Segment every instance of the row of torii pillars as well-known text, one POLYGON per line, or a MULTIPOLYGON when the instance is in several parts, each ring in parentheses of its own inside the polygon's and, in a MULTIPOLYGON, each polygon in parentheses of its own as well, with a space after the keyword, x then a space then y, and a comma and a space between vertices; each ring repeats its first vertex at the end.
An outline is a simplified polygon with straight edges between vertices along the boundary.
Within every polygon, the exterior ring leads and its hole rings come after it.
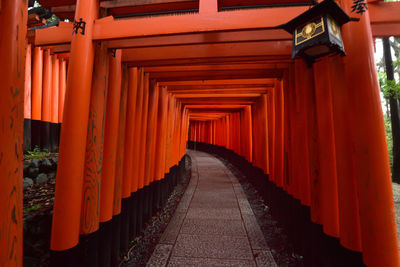
MULTIPOLYGON (((331 118, 325 122, 331 124, 335 120, 335 138, 343 141, 335 145, 336 153, 341 156, 338 165, 338 187, 341 192, 338 204, 343 215, 339 219, 340 231, 346 233, 343 245, 362 251, 365 263, 371 266, 399 266, 399 259, 390 176, 384 126, 374 61, 371 31, 367 12, 359 23, 353 23, 346 28, 344 39, 350 45, 346 46, 349 57, 331 60, 329 69, 322 70, 320 81, 303 81, 305 87, 309 83, 315 83, 316 88, 322 88, 329 84, 331 95, 322 95, 320 99, 335 100, 318 108, 317 112, 329 112, 331 118), (358 210, 360 223, 353 223, 357 218, 354 214, 358 210), (331 113, 333 107, 337 112, 331 113)), ((99 13, 97 0, 78 1, 75 17, 84 19, 86 23, 86 34, 75 33, 72 38, 60 150, 52 233, 51 250, 65 261, 78 243, 80 234, 89 234, 99 227, 100 222, 106 222, 120 211, 119 201, 123 202, 133 192, 150 181, 142 180, 142 185, 132 186, 132 179, 119 180, 120 189, 114 180, 104 180, 102 187, 108 190, 101 198, 101 211, 83 206, 85 163, 87 159, 87 144, 94 140, 95 133, 88 132, 89 114, 99 108, 104 108, 104 96, 99 89, 97 96, 92 93, 93 84, 101 86, 104 76, 93 75, 94 71, 104 74, 108 57, 107 49, 101 44, 98 48, 91 40, 93 24, 99 13), (82 224, 82 209, 84 217, 92 213, 94 219, 88 224, 82 224), (121 199, 114 200, 114 187, 121 191, 121 199)), ((26 34, 27 3, 23 0, 1 2, 1 23, 0 56, 1 60, 0 107, 0 170, 2 174, 0 202, 0 263, 6 266, 22 266, 22 171, 23 99, 26 34)), ((178 163, 184 154, 188 119, 187 114, 171 100, 169 105, 175 111, 168 113, 169 119, 181 121, 174 124, 176 129, 169 129, 167 124, 165 133, 172 136, 169 145, 178 145, 179 151, 170 155, 169 164, 159 174, 178 163)), ((129 80, 116 78, 122 71, 120 51, 116 50, 115 57, 111 57, 110 84, 118 88, 125 87, 120 83, 129 80)), ((121 124, 120 120, 140 119, 149 122, 144 132, 139 137, 144 138, 155 122, 148 118, 149 113, 135 118, 112 117, 113 126, 105 131, 125 131, 120 127, 134 127, 134 124, 121 124)), ((115 104, 122 99, 122 105, 114 105, 109 109, 119 113, 119 109, 133 108, 128 102, 141 97, 131 98, 128 90, 122 96, 114 89, 115 104)), ((108 146, 111 154, 116 155, 121 144, 115 137, 120 133, 113 132, 114 138, 105 138, 104 157, 108 146)), ((120 162, 102 170, 108 172, 124 171, 124 164, 120 162)), ((143 81, 147 78, 137 69, 129 69, 129 75, 143 81)), ((143 112, 148 110, 146 99, 155 95, 142 95, 143 112)), ((326 132, 327 145, 333 145, 332 132, 326 132)), ((124 151, 131 151, 134 145, 127 139, 124 151)), ((147 141, 141 153, 155 149, 147 141)), ((96 123, 101 124, 103 117, 96 117, 96 123)), ((148 80, 140 86, 151 86, 148 80)), ((101 151, 101 147, 95 147, 93 151, 101 151)), ((344 1, 349 9, 350 1, 344 1)), ((119 160, 131 160, 128 156, 119 160)), ((314 158, 312 164, 321 159, 314 158)), ((116 115, 109 112, 106 116, 116 115)))

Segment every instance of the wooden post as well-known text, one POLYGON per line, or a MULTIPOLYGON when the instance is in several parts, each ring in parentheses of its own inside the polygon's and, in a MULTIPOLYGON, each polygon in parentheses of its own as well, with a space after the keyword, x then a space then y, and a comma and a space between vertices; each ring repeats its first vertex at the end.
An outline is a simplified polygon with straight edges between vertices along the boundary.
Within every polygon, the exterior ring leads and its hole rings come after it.
MULTIPOLYGON (((129 68, 127 72, 128 76, 128 80, 126 114, 126 124, 124 138, 123 173, 120 177, 116 174, 114 201, 114 215, 118 221, 118 214, 121 213, 120 224, 120 232, 113 231, 113 235, 121 237, 119 244, 114 243, 114 245, 121 246, 122 250, 126 251, 129 240, 133 239, 136 232, 136 220, 135 215, 136 209, 132 194, 133 173, 135 138, 137 126, 135 123, 137 119, 136 114, 137 104, 136 106, 138 87, 138 68, 129 68)), ((122 140, 120 139, 118 144, 122 145, 122 140)), ((123 150, 123 147, 119 146, 119 150, 123 150)), ((114 251, 118 254, 118 251, 114 251)))
POLYGON ((109 266, 111 261, 112 219, 113 212, 114 190, 116 167, 119 123, 121 94, 121 81, 122 77, 121 56, 121 50, 116 50, 115 55, 110 55, 109 85, 108 86, 105 121, 103 158, 102 167, 100 199, 100 214, 99 218, 100 222, 99 239, 99 266, 109 266))
POLYGON ((59 113, 58 111, 59 107, 59 85, 60 69, 59 60, 56 55, 52 55, 52 75, 51 98, 51 112, 50 135, 50 139, 51 151, 56 152, 58 151, 59 133, 59 124, 58 126, 59 121, 58 117, 59 113))
POLYGON ((268 110, 268 135, 269 137, 268 142, 269 152, 268 150, 269 156, 269 178, 272 182, 274 179, 275 175, 274 171, 275 167, 275 117, 275 89, 271 89, 273 90, 269 90, 267 95, 268 107, 267 112, 268 110))
MULTIPOLYGON (((120 234, 120 251, 125 251, 128 249, 129 241, 129 198, 122 198, 122 192, 124 184, 124 170, 125 146, 126 121, 127 109, 129 72, 127 64, 123 64, 122 71, 121 91, 119 112, 118 127, 118 139, 117 144, 115 173, 113 201, 113 216, 118 214, 116 213, 119 209, 121 211, 120 222, 121 228, 120 233, 113 233, 114 236, 120 234)), ((111 261, 111 265, 116 265, 120 261, 120 257, 114 257, 119 254, 115 247, 111 247, 113 257, 111 261)), ((128 190, 130 191, 128 186, 128 190)))
MULTIPOLYGON (((142 134, 142 127, 138 127, 134 133, 134 139, 133 137, 134 144, 133 148, 134 150, 132 158, 132 178, 131 193, 138 191, 139 187, 139 166, 140 158, 142 134)), ((135 115, 135 125, 142 125, 143 119, 143 112, 144 92, 143 88, 144 78, 143 69, 140 69, 138 76, 139 79, 137 83, 138 83, 136 104, 135 115)))
POLYGON ((0 17, 0 22, 2 26, 0 33, 0 57, 1 61, 0 70, 0 120, 4 122, 4 126, 0 133, 0 222, 0 265, 5 266, 22 266, 23 262, 22 255, 23 205, 22 206, 23 191, 22 180, 23 172, 22 163, 23 153, 22 149, 23 141, 23 116, 24 108, 23 104, 24 98, 24 76, 25 60, 27 12, 27 1, 17 0, 13 1, 2 1, 0 17))
POLYGON ((63 125, 61 132, 58 167, 56 182, 54 208, 52 227, 51 246, 53 253, 53 263, 59 266, 76 266, 78 258, 76 253, 79 239, 82 198, 82 190, 86 149, 87 134, 89 114, 94 56, 94 46, 92 40, 92 36, 94 20, 98 17, 98 1, 94 0, 78 1, 76 6, 75 19, 76 27, 73 33, 71 45, 71 52, 68 75, 63 118, 63 125))
POLYGON ((32 77, 32 119, 35 120, 41 120, 42 118, 42 111, 41 113, 42 105, 42 89, 43 67, 43 50, 39 47, 35 47, 34 51, 32 77))
POLYGON ((275 100, 275 113, 276 117, 275 126, 275 145, 274 176, 274 180, 277 186, 281 187, 283 186, 284 164, 284 95, 282 85, 282 81, 276 81, 275 86, 275 94, 274 92, 275 100))
POLYGON ((42 148, 51 151, 51 142, 50 138, 51 134, 50 132, 51 112, 51 104, 52 104, 51 100, 52 94, 51 96, 52 84, 52 62, 51 53, 50 49, 45 49, 44 53, 43 76, 43 80, 42 103, 42 124, 40 133, 41 137, 40 143, 42 148))
MULTIPOLYGON (((107 47, 104 43, 99 43, 96 47, 90 104, 89 119, 87 134, 86 152, 85 161, 83 188, 81 220, 80 228, 81 240, 83 249, 82 262, 85 265, 98 266, 98 248, 100 201, 100 194, 104 139, 104 128, 106 99, 108 86, 108 79, 109 59, 107 47)), ((62 113, 63 95, 65 88, 62 88, 65 81, 65 61, 62 59, 60 68, 60 88, 59 117, 62 113)))
POLYGON ((136 116, 138 88, 138 68, 129 68, 129 79, 128 96, 128 100, 126 116, 126 121, 125 148, 125 153, 123 167, 124 165, 124 172, 122 184, 122 198, 130 198, 131 194, 133 171, 133 161, 135 138, 135 133, 140 127, 136 123, 136 116))
POLYGON ((42 121, 41 123, 42 117, 42 95, 43 73, 43 50, 39 47, 35 47, 34 51, 32 77, 32 123, 31 127, 32 141, 32 147, 41 146, 40 141, 41 135, 42 121))
POLYGON ((332 100, 335 138, 335 148, 337 161, 336 162, 338 189, 339 220, 340 238, 340 242, 342 246, 353 251, 362 252, 361 241, 359 207, 357 193, 355 171, 355 154, 348 151, 352 147, 351 132, 353 126, 348 119, 350 115, 348 109, 351 104, 346 102, 347 92, 346 84, 344 79, 345 73, 343 61, 342 57, 336 57, 329 62, 332 66, 329 73, 332 89, 332 100))
POLYGON ((315 63, 313 67, 314 71, 315 95, 316 103, 316 107, 318 146, 318 151, 320 171, 318 175, 318 182, 316 183, 318 187, 320 214, 324 232, 329 235, 335 237, 339 237, 338 206, 338 197, 336 171, 336 158, 334 134, 331 87, 330 86, 329 75, 330 67, 329 69, 327 58, 315 63))
MULTIPOLYGON (((357 185, 363 255, 364 263, 370 266, 399 266, 400 262, 395 218, 391 178, 383 115, 380 99, 380 93, 374 59, 373 41, 369 15, 368 11, 361 16, 359 23, 347 23, 343 28, 343 38, 347 55, 344 59, 347 94, 348 112, 351 115, 348 122, 353 125, 350 137, 352 141, 352 151, 355 157, 355 174, 357 185)), ((345 0, 343 7, 350 14, 353 1, 345 0)))
POLYGON ((32 109, 32 70, 31 66, 32 62, 32 54, 31 56, 32 45, 28 44, 26 48, 25 67, 25 74, 24 97, 24 151, 31 150, 31 129, 32 109))
POLYGON ((295 168, 294 172, 298 176, 300 191, 300 200, 303 205, 310 206, 310 176, 308 144, 307 114, 307 96, 306 92, 307 88, 313 87, 312 73, 302 60, 295 60, 295 80, 296 94, 299 98, 299 110, 295 112, 296 116, 293 121, 293 125, 294 137, 293 144, 295 147, 293 158, 295 161, 295 168))
POLYGON ((59 123, 62 123, 63 119, 63 114, 65 98, 66 84, 66 63, 67 63, 65 59, 61 59, 60 62, 60 68, 59 87, 59 106, 58 113, 59 113, 58 117, 59 119, 59 123))

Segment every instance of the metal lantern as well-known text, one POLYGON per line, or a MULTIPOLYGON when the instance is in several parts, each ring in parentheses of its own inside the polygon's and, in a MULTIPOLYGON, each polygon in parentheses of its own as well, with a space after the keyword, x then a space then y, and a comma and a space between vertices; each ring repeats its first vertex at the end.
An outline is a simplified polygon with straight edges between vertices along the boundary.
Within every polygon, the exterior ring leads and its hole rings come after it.
POLYGON ((287 23, 277 27, 283 29, 293 34, 293 47, 292 58, 299 56, 305 59, 310 64, 314 63, 315 59, 332 53, 345 54, 341 32, 341 26, 346 23, 352 20, 358 20, 349 17, 334 0, 325 0, 323 1, 287 23))

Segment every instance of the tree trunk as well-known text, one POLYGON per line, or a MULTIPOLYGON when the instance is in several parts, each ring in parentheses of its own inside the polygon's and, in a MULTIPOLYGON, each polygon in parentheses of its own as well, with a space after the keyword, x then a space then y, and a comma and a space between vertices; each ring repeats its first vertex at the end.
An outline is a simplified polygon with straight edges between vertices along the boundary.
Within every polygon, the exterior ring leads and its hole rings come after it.
MULTIPOLYGON (((399 112, 397 103, 397 99, 392 94, 389 99, 391 119, 392 130, 393 148, 392 152, 393 154, 393 159, 392 180, 393 182, 400 183, 400 123, 399 112)), ((394 80, 394 73, 391 52, 390 43, 388 38, 383 38, 383 45, 385 64, 386 72, 387 76, 387 80, 394 80)))

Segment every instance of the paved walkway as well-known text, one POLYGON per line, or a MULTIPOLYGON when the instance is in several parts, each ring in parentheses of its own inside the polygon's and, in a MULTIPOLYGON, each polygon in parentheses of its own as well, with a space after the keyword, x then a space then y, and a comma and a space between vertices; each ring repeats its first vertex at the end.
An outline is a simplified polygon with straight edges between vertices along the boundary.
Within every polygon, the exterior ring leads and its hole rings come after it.
POLYGON ((189 150, 188 154, 192 157, 192 177, 190 183, 169 224, 147 265, 148 266, 277 266, 269 250, 253 212, 240 184, 232 173, 224 166, 222 162, 208 154, 201 152, 189 150))

